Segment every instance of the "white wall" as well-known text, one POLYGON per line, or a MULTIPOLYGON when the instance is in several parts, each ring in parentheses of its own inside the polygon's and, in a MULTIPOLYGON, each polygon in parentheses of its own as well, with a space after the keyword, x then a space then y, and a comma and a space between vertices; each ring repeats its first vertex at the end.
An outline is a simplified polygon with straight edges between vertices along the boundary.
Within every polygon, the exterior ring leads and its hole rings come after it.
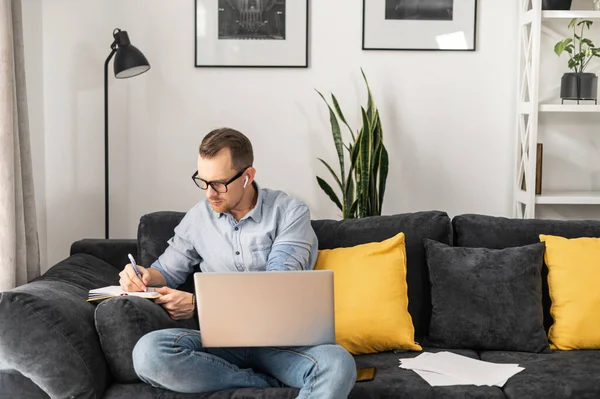
POLYGON ((71 242, 86 237, 104 237, 103 118, 103 63, 108 54, 114 27, 128 31, 133 44, 145 53, 153 68, 147 73, 129 81, 110 78, 111 192, 111 238, 135 238, 138 220, 145 213, 160 210, 188 210, 202 195, 189 178, 195 167, 197 147, 204 135, 214 127, 228 125, 247 133, 254 144, 259 182, 264 186, 283 189, 309 203, 314 218, 339 218, 337 210, 316 184, 315 175, 327 176, 317 157, 336 162, 326 109, 314 90, 336 93, 351 124, 359 127, 359 107, 366 99, 359 67, 364 67, 382 116, 385 140, 391 158, 384 214, 434 209, 445 210, 451 215, 470 212, 510 216, 512 203, 517 26, 517 1, 479 0, 477 52, 361 51, 362 1, 311 0, 310 61, 309 69, 211 69, 194 67, 194 20, 193 1, 129 0, 24 0, 29 57, 41 60, 28 69, 34 133, 39 201, 43 221, 41 234, 47 248, 47 266, 67 256, 71 242))

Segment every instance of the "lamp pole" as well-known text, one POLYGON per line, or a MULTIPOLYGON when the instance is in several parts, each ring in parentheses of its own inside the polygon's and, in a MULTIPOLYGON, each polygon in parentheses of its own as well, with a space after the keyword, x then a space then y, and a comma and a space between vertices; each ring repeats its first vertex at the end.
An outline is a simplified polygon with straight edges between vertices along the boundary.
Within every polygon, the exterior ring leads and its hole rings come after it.
POLYGON ((109 150, 109 146, 108 139, 109 141, 108 114, 109 110, 108 97, 108 66, 111 59, 114 55, 116 51, 116 39, 111 46, 111 52, 105 61, 104 70, 104 102, 105 114, 104 123, 105 127, 104 138, 104 150, 105 166, 104 170, 105 178, 105 238, 109 239, 109 150))

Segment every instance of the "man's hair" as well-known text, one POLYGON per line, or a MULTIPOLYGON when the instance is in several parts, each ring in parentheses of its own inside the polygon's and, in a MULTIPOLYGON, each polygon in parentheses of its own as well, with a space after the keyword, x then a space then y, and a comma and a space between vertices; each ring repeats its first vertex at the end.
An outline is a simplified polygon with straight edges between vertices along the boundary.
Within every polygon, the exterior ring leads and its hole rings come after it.
POLYGON ((203 139, 199 147, 199 154, 204 158, 212 158, 221 150, 225 148, 229 148, 231 154, 232 166, 236 171, 253 165, 253 149, 250 140, 243 134, 235 129, 227 128, 219 128, 208 133, 203 139))

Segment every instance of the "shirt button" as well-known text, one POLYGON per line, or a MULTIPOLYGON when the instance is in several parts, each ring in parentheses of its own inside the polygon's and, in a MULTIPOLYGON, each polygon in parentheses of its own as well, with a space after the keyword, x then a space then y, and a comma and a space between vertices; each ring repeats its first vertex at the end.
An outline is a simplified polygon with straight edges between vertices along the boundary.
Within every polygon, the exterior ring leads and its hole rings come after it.
POLYGON ((235 254, 238 255, 241 253, 238 251, 236 251, 235 254))
POLYGON ((239 227, 235 227, 234 230, 237 231, 239 230, 239 227))

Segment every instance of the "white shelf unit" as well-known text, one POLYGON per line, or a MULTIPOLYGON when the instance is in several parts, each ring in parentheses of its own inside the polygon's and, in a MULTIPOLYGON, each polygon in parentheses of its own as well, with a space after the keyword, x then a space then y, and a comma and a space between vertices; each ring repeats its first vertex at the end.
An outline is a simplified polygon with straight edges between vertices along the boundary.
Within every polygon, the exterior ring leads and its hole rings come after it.
POLYGON ((600 105, 586 103, 578 104, 545 104, 539 102, 539 84, 542 26, 546 20, 582 18, 589 19, 600 19, 600 11, 542 11, 541 0, 518 0, 520 5, 519 14, 519 23, 517 99, 516 153, 517 157, 514 184, 514 217, 523 218, 535 218, 536 205, 600 205, 600 192, 588 191, 573 191, 547 192, 543 189, 541 195, 535 195, 536 165, 536 151, 538 140, 538 113, 600 113, 600 105), (522 189, 524 182, 526 190, 522 189))

